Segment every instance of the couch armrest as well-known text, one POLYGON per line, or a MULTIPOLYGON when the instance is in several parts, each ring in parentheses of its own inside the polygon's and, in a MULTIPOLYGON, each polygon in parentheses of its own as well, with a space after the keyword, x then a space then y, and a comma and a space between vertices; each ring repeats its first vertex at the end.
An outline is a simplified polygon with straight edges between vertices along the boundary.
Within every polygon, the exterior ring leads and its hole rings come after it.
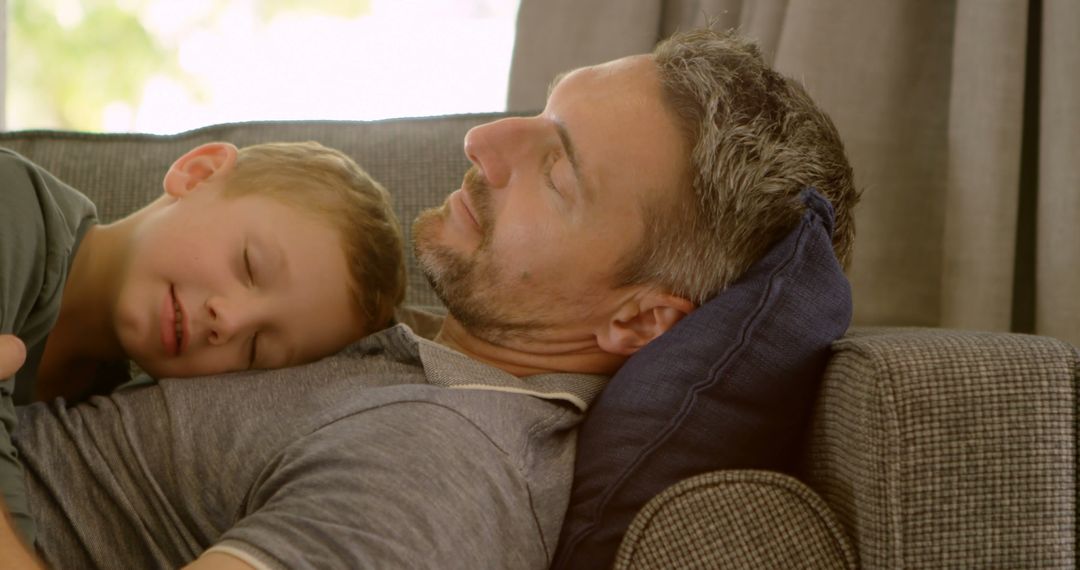
POLYGON ((669 488, 649 501, 635 517, 620 546, 614 567, 618 570, 669 568, 819 568, 856 569, 854 556, 841 528, 822 500, 803 484, 789 476, 767 471, 733 470, 708 473, 687 479, 669 488))
POLYGON ((1046 568, 1076 567, 1078 354, 1075 348, 1052 338, 1013 334, 968 332, 933 329, 857 329, 833 345, 836 352, 829 365, 812 423, 804 472, 811 487, 823 497, 854 540, 861 563, 867 568, 955 567, 1046 568))

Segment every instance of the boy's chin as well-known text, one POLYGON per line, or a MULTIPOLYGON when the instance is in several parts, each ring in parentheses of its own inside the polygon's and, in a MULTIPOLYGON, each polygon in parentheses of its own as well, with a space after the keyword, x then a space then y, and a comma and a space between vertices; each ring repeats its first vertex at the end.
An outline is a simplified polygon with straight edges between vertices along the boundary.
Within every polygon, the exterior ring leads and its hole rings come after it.
POLYGON ((139 370, 145 373, 153 378, 157 379, 170 376, 159 363, 149 360, 134 358, 131 360, 139 370))

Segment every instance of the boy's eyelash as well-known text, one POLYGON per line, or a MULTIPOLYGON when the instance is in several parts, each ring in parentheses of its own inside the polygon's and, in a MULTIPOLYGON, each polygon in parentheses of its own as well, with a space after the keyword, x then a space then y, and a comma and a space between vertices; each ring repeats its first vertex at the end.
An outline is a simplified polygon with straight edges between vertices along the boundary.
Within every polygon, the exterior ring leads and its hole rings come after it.
POLYGON ((561 193, 555 184, 552 175, 554 166, 557 160, 557 155, 552 155, 547 161, 544 171, 545 179, 548 187, 561 195, 561 193))
MULTIPOLYGON (((249 359, 249 368, 254 368, 257 355, 257 344, 258 332, 256 332, 252 335, 249 359)), ((243 259, 246 271, 249 278, 249 283, 253 285, 254 283, 254 277, 247 246, 245 246, 243 250, 243 259)))
POLYGON ((243 259, 249 280, 253 285, 254 279, 253 272, 248 253, 248 249, 246 246, 243 251, 243 259))

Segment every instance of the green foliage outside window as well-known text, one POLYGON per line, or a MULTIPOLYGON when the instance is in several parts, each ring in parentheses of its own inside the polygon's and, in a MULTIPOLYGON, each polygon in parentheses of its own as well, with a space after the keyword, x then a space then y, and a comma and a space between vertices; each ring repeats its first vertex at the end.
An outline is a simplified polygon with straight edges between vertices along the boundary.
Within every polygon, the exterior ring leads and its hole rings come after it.
MULTIPOLYGON (((178 46, 166 39, 157 37, 144 25, 144 15, 156 4, 168 3, 199 8, 201 14, 190 25, 194 27, 211 24, 230 5, 230 0, 211 0, 199 3, 182 0, 8 0, 9 26, 7 85, 8 128, 51 128, 96 131, 102 129, 103 111, 109 104, 122 103, 137 108, 145 81, 155 74, 165 75, 199 95, 198 81, 185 73, 178 63, 178 46)), ((355 18, 370 11, 367 0, 256 0, 255 9, 265 23, 286 12, 355 18)))

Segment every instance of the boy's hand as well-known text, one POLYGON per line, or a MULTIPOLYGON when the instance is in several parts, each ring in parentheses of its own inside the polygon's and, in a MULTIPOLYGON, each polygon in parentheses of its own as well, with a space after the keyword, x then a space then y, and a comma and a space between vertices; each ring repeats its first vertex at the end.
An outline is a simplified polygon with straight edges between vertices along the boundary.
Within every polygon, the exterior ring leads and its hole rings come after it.
POLYGON ((0 335, 0 379, 8 378, 14 375, 24 363, 26 356, 26 349, 24 343, 16 336, 9 334, 0 335))

